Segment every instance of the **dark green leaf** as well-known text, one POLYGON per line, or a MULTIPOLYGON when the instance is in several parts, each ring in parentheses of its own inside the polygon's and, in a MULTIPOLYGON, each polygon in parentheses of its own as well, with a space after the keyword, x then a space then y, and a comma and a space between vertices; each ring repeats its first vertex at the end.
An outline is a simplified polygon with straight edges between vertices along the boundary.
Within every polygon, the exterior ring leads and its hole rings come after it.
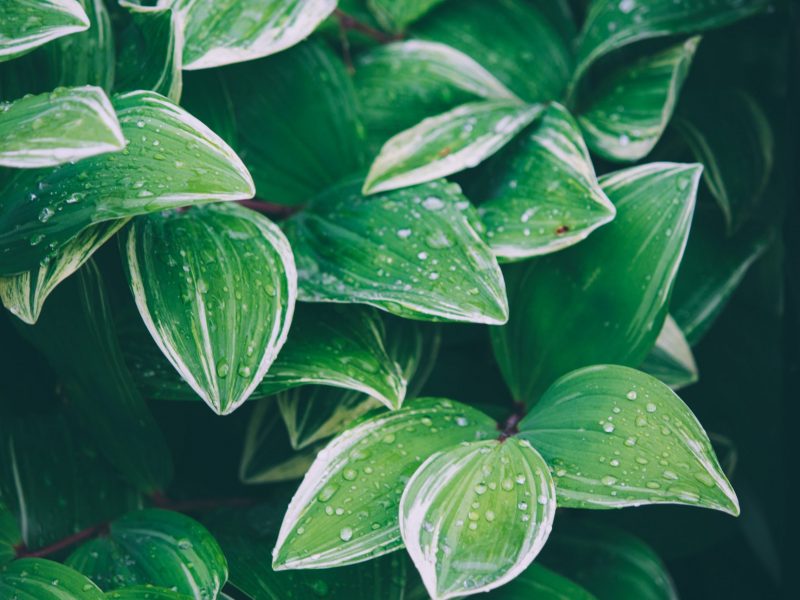
POLYGON ((0 566, 12 560, 16 557, 16 548, 22 543, 22 539, 19 527, 14 516, 8 508, 0 501, 0 566))
POLYGON ((698 381, 698 370, 690 347, 683 333, 673 318, 668 315, 653 348, 640 366, 641 370, 655 377, 675 390, 689 385, 698 381))
POLYGON ((515 400, 532 404, 555 379, 576 368, 607 361, 638 367, 654 344, 667 313, 667 302, 688 235, 701 169, 698 164, 652 163, 612 173, 600 179, 601 187, 617 208, 617 215, 613 221, 573 248, 506 269, 512 315, 509 324, 491 331, 495 355, 515 400))
POLYGON ((63 36, 86 30, 90 25, 89 19, 78 0, 13 0, 13 2, 4 2, 0 14, 0 63, 26 53, 43 44, 63 36))
POLYGON ((507 319, 505 288, 497 262, 479 235, 481 227, 476 214, 456 185, 439 181, 369 197, 359 194, 360 181, 354 180, 344 183, 315 198, 308 208, 283 224, 296 258, 300 285, 299 299, 310 301, 358 302, 372 305, 400 316, 418 319, 502 323, 507 319))
MULTIPOLYGON (((190 600, 192 596, 180 593, 171 589, 146 585, 134 586, 108 592, 105 595, 106 600, 190 600)), ((219 599, 224 596, 218 596, 219 599)))
POLYGON ((12 600, 18 599, 53 600, 104 600, 104 595, 96 585, 84 576, 70 568, 50 560, 38 558, 24 558, 0 567, 0 597, 12 600))
POLYGON ((367 0, 367 5, 378 22, 386 29, 392 31, 401 31, 427 13, 444 0, 367 0))
POLYGON ((627 367, 603 365, 577 370, 561 378, 549 388, 540 401, 519 425, 520 435, 539 450, 553 471, 559 506, 582 508, 615 508, 648 504, 682 504, 720 510, 735 516, 739 514, 739 502, 718 462, 706 433, 691 411, 671 389, 651 376, 627 367))
POLYGON ((509 583, 491 592, 486 598, 493 600, 519 600, 525 598, 534 598, 538 600, 598 600, 584 588, 570 580, 538 564, 534 563, 509 583))

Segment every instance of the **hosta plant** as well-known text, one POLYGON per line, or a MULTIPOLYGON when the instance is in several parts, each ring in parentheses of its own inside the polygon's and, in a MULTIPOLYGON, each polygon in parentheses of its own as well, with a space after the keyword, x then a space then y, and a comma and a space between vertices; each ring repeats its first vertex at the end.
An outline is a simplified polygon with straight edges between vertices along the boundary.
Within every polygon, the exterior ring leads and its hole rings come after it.
MULTIPOLYGON (((455 598, 488 591, 493 598, 675 598, 676 588, 661 558, 611 513, 594 510, 671 504, 740 515, 734 475, 736 439, 707 431, 681 396, 699 379, 696 351, 748 270, 777 240, 774 193, 776 143, 770 116, 781 94, 748 87, 746 78, 717 74, 721 54, 738 70, 736 45, 758 44, 789 8, 762 0, 225 0, 4 0, 0 6, 0 300, 4 360, 0 377, 0 598, 182 600, 305 598, 455 598)), ((717 520, 707 512, 690 526, 661 506, 645 513, 683 533, 717 520)))

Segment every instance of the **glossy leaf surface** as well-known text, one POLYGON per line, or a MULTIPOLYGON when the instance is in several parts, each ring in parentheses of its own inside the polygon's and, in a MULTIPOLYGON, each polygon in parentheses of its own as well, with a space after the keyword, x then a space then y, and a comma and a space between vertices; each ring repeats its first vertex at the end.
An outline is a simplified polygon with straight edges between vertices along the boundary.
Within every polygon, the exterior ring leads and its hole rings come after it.
POLYGON ((595 596, 576 583, 538 564, 534 563, 512 581, 492 591, 486 598, 493 600, 518 600, 522 598, 535 598, 539 600, 596 600, 595 596))
POLYGON ((4 2, 0 16, 0 63, 26 53, 54 39, 86 30, 90 24, 88 17, 78 0, 15 0, 11 2, 4 2))
POLYGON ((676 390, 694 383, 698 380, 698 371, 692 351, 683 333, 673 318, 668 315, 654 346, 640 367, 641 370, 655 377, 673 389, 676 390))
MULTIPOLYGON (((192 596, 180 593, 171 589, 149 585, 137 585, 107 592, 105 596, 106 600, 190 600, 192 596)), ((218 598, 223 598, 223 596, 218 596, 218 598)))
POLYGON ((444 0, 367 0, 367 5, 378 22, 386 29, 392 31, 401 31, 408 25, 417 20, 444 0))
POLYGON ((39 558, 24 558, 0 567, 0 597, 12 599, 25 598, 40 600, 104 600, 104 595, 96 585, 83 575, 68 567, 50 560, 39 558))

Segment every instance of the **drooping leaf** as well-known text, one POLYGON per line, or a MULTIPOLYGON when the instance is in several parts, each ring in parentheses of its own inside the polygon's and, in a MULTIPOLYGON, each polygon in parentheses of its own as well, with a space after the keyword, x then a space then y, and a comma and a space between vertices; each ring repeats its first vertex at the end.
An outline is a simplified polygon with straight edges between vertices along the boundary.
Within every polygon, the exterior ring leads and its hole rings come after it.
POLYGON ((14 177, 5 189, 0 217, 0 274, 9 275, 34 269, 47 256, 54 256, 73 239, 93 224, 188 204, 247 198, 254 194, 252 181, 241 161, 221 139, 181 108, 153 92, 135 92, 116 97, 114 107, 129 145, 120 153, 103 155, 44 171, 24 170, 14 177))
POLYGON ((67 566, 43 558, 24 558, 0 567, 0 597, 12 599, 61 600, 104 600, 104 596, 100 589, 86 577, 67 566))
POLYGON ((420 322, 413 322, 406 319, 387 316, 383 319, 386 324, 386 348, 389 355, 400 367, 403 378, 407 381, 406 398, 416 398, 427 381, 436 362, 441 344, 441 328, 437 325, 431 325, 420 322))
POLYGON ((54 39, 86 30, 90 24, 88 17, 78 0, 15 0, 11 2, 4 2, 0 11, 0 63, 26 53, 54 39))
POLYGON ((478 234, 481 226, 475 213, 456 185, 438 181, 410 188, 368 197, 359 192, 360 180, 350 180, 315 198, 305 210, 284 222, 284 230, 291 243, 297 261, 301 300, 366 303, 403 317, 419 319, 501 323, 507 319, 504 283, 496 260, 478 234))
POLYGON ((346 565, 364 561, 395 550, 401 546, 397 507, 406 482, 423 461, 437 450, 456 444, 495 436, 494 422, 483 414, 467 406, 440 399, 419 399, 397 411, 381 413, 358 423, 338 436, 318 455, 288 507, 273 554, 273 568, 278 569, 321 568, 346 565))
POLYGON ((296 44, 311 34, 320 22, 330 15, 336 5, 336 0, 220 0, 213 2, 197 2, 193 0, 176 0, 175 7, 184 25, 185 47, 183 57, 184 69, 203 69, 252 60, 276 53, 296 44))
POLYGON ((700 39, 697 35, 679 44, 651 55, 644 56, 633 64, 620 66, 606 75, 602 79, 581 102, 582 108, 577 117, 585 136, 587 144, 592 151, 610 160, 623 161, 639 160, 649 154, 663 133, 671 117, 700 39))
POLYGON ((299 205, 344 177, 361 169, 363 162, 363 132, 358 117, 357 101, 351 80, 338 56, 322 43, 309 41, 274 57, 231 67, 220 73, 186 74, 183 103, 190 112, 206 122, 237 150, 252 173, 260 199, 283 205, 299 205))
POLYGON ((493 348, 502 372, 515 400, 532 404, 556 378, 576 368, 607 361, 638 367, 654 344, 667 313, 667 302, 688 235, 701 168, 698 164, 652 163, 612 173, 599 179, 602 189, 616 206, 617 214, 613 221, 573 248, 506 269, 511 307, 511 318, 506 326, 491 330, 493 348))
POLYGON ((159 213, 133 220, 125 242, 125 262, 133 295, 140 313, 156 343, 182 377, 215 412, 227 415, 244 402, 260 382, 286 340, 291 322, 297 293, 296 274, 291 248, 281 231, 263 215, 233 203, 192 207, 184 212, 159 213))
POLYGON ((644 2, 633 0, 592 0, 579 39, 577 54, 577 65, 574 75, 575 81, 601 56, 634 42, 657 37, 697 32, 721 27, 759 12, 769 4, 769 0, 726 1, 708 0, 688 0, 677 3, 672 0, 651 0, 644 2))
POLYGON ((542 109, 540 105, 527 105, 517 100, 498 99, 467 103, 445 113, 425 119, 415 126, 392 137, 383 146, 371 166, 363 188, 364 193, 370 194, 409 186, 433 180, 476 166, 508 143, 516 134, 533 121, 542 109))
POLYGON ((390 137, 413 126, 425 118, 442 113, 464 103, 481 99, 515 99, 514 94, 473 58, 445 44, 420 40, 408 40, 375 47, 359 57, 354 75, 354 82, 370 144, 379 147, 390 137))
MULTIPOLYGON (((491 3, 480 0, 461 0, 445 3, 413 27, 412 32, 417 37, 450 45, 478 61, 518 96, 527 102, 542 102, 560 98, 572 71, 572 59, 569 40, 564 38, 559 27, 549 16, 554 7, 550 6, 543 9, 541 4, 514 0, 495 0, 491 3)), ((547 0, 547 4, 556 4, 551 0, 547 0)))
POLYGON ((675 120, 676 128, 687 142, 697 161, 705 166, 703 179, 722 210, 729 235, 739 229, 752 213, 761 201, 772 170, 774 146, 773 134, 766 116, 756 101, 745 91, 726 89, 697 94, 688 98, 675 120))
POLYGON ((22 537, 17 523, 11 511, 0 500, 0 566, 16 558, 16 549, 22 542, 22 537))
POLYGON ((611 508, 665 503, 690 505, 724 511, 735 516, 739 514, 738 499, 719 464, 707 435, 691 411, 669 387, 652 377, 637 370, 615 365, 599 365, 576 370, 561 378, 549 388, 540 401, 519 425, 520 435, 536 447, 553 470, 559 506, 586 508, 611 508))
MULTIPOLYGON (((104 595, 106 600, 190 600, 192 596, 180 593, 171 589, 149 585, 138 585, 119 589, 108 592, 104 595)), ((222 596, 217 597, 222 599, 222 596)))
POLYGON ((673 318, 668 315, 653 348, 640 366, 641 370, 655 377, 675 390, 689 385, 698 381, 698 372, 692 351, 683 333, 673 318))
POLYGON ((599 185, 586 147, 576 123, 564 107, 555 103, 548 107, 534 125, 514 142, 487 168, 488 190, 479 210, 486 228, 489 245, 499 259, 511 261, 556 251, 581 241, 597 228, 613 219, 616 210, 599 185))
POLYGON ((24 168, 49 167, 98 155, 122 150, 126 143, 111 102, 100 88, 93 87, 59 88, 55 92, 22 98, 8 104, 0 104, 0 166, 24 168))
POLYGON ((578 584, 538 564, 534 563, 512 581, 491 592, 486 598, 493 600, 518 600, 522 598, 536 598, 536 600, 597 600, 594 595, 578 584))
POLYGON ((170 588, 197 600, 205 600, 215 597, 227 580, 228 572, 226 560, 217 542, 205 527, 196 521, 180 513, 158 509, 147 509, 128 514, 110 523, 108 534, 85 543, 72 552, 66 560, 66 564, 91 578, 101 588, 107 591, 122 587, 148 584, 170 588))
POLYGON ((410 24, 416 21, 444 0, 367 0, 367 5, 377 21, 381 26, 390 31, 402 31, 410 24))

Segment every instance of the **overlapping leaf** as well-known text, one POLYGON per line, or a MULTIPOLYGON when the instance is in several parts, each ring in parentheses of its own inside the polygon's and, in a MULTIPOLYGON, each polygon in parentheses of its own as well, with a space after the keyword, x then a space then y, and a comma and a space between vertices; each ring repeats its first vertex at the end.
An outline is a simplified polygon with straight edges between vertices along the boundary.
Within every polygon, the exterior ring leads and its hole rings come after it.
POLYGON ((576 583, 538 564, 534 563, 509 583, 491 592, 486 598, 493 600, 517 600, 521 598, 535 598, 539 600, 596 600, 595 596, 576 583))
POLYGON ((0 16, 0 63, 26 53, 54 39, 86 30, 90 24, 88 17, 78 0, 15 0, 11 2, 4 2, 0 16))
POLYGON ((386 29, 392 31, 402 31, 407 26, 417 20, 444 0, 367 0, 367 5, 378 22, 386 29))
POLYGON ((301 300, 366 303, 401 316, 419 319, 501 323, 507 319, 505 288, 497 262, 479 235, 480 224, 475 213, 456 185, 439 181, 369 197, 359 194, 360 180, 346 182, 315 198, 305 210, 286 221, 284 227, 297 261, 301 300))
POLYGON ((0 597, 12 599, 21 598, 34 598, 38 600, 105 600, 103 593, 95 584, 83 575, 68 567, 50 560, 39 558, 25 558, 10 563, 0 568, 0 597))
MULTIPOLYGON (((106 600, 190 600, 192 596, 180 593, 171 589, 149 585, 140 585, 123 588, 105 593, 106 600)), ((224 598, 221 594, 218 598, 224 598)))
POLYGON ((16 548, 22 543, 22 539, 17 522, 9 509, 0 501, 0 566, 12 560, 16 557, 16 548))
POLYGON ((690 347, 683 333, 673 318, 668 315, 653 348, 640 366, 641 370, 655 377, 675 390, 694 383, 698 380, 698 370, 690 347))

